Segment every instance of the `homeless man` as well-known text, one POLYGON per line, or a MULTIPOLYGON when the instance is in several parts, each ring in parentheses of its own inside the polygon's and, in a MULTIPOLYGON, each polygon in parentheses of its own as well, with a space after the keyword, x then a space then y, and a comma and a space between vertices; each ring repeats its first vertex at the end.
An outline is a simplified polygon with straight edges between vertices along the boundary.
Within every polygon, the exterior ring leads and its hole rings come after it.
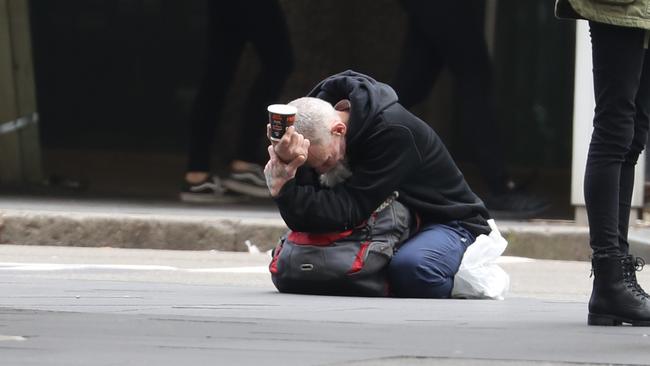
POLYGON ((290 102, 297 110, 294 126, 289 127, 281 140, 268 148, 270 159, 264 170, 270 191, 287 226, 293 231, 313 233, 337 232, 353 228, 363 222, 394 191, 398 191, 398 200, 412 211, 421 223, 419 231, 398 248, 387 268, 392 295, 401 297, 450 298, 454 278, 466 249, 479 234, 489 234, 489 215, 482 201, 473 193, 442 142, 431 127, 401 106, 392 88, 365 75, 352 71, 346 71, 323 80, 305 97, 290 102))

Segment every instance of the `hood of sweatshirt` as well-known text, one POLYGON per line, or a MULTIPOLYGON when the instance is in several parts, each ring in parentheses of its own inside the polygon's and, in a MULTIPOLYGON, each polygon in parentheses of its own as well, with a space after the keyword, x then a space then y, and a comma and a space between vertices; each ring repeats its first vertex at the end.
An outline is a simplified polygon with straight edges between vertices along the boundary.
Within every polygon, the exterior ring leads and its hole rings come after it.
POLYGON ((386 84, 379 82, 368 76, 351 70, 347 70, 338 74, 333 75, 320 82, 307 96, 321 98, 334 105, 341 100, 346 99, 350 101, 351 106, 346 141, 349 150, 355 146, 355 142, 361 138, 372 129, 377 120, 377 116, 390 106, 398 102, 398 97, 394 90, 386 84))

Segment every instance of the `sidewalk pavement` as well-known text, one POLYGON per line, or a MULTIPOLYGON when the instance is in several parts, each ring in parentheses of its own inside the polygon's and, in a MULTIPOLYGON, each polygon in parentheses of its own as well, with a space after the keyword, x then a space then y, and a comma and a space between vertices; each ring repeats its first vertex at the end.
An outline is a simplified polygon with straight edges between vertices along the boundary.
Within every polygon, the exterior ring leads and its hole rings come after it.
MULTIPOLYGON (((401 365, 647 365, 650 359, 650 336, 647 327, 590 327, 586 326, 587 302, 590 288, 589 263, 577 261, 536 260, 513 257, 500 257, 500 264, 511 277, 511 292, 504 301, 480 300, 445 300, 311 296, 280 294, 272 287, 268 271, 269 255, 227 252, 0 245, 0 345, 3 365, 102 366, 107 365, 269 365, 338 365, 342 366, 401 365)), ((639 281, 646 289, 650 280, 650 271, 638 272, 639 281)))
MULTIPOLYGON (((268 268, 271 257, 266 253, 231 252, 185 250, 187 251, 110 248, 98 248, 63 246, 30 246, 5 244, 0 246, 0 274, 21 273, 23 277, 44 277, 59 280, 106 280, 177 283, 200 285, 235 286, 253 287, 275 292, 268 268)), ((507 297, 524 297, 548 300, 569 301, 587 301, 591 289, 590 264, 582 261, 539 260, 519 257, 503 256, 496 261, 510 276, 510 290, 507 297)), ((650 289, 650 269, 638 273, 640 283, 650 289)))
MULTIPOLYGON (((276 209, 271 202, 262 202, 242 204, 227 204, 199 206, 173 202, 29 197, 0 197, 0 243, 35 245, 195 250, 247 251, 252 244, 261 251, 269 251, 287 229, 276 209)), ((585 261, 589 259, 588 228, 564 221, 541 221, 519 222, 498 221, 499 228, 510 243, 505 255, 543 259, 553 259, 585 261)), ((640 223, 630 229, 629 237, 633 254, 650 259, 650 225, 640 223)))
MULTIPOLYGON (((364 366, 427 365, 645 365, 650 362, 650 334, 647 327, 586 327, 587 303, 591 285, 587 228, 564 222, 498 222, 509 242, 508 256, 499 257, 499 265, 510 275, 511 287, 505 301, 334 297, 279 294, 270 282, 268 250, 286 228, 272 204, 197 206, 162 202, 6 197, 0 199, 0 308, 0 346, 3 365, 101 366, 116 365, 176 365, 180 364, 364 366)), ((630 231, 634 253, 650 259, 650 227, 637 226, 630 231)), ((650 289, 650 270, 636 273, 642 287, 650 289)))

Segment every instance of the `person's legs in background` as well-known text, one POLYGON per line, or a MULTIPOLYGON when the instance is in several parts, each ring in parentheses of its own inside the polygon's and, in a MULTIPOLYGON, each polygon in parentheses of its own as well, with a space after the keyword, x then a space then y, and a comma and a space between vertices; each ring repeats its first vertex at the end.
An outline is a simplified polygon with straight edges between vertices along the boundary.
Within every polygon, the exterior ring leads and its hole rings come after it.
POLYGON ((395 80, 393 84, 403 105, 408 109, 425 99, 431 90, 443 66, 447 65, 452 73, 457 97, 462 105, 459 117, 474 159, 488 190, 484 200, 489 210, 498 218, 530 218, 542 212, 549 206, 545 199, 522 192, 507 171, 499 126, 495 119, 492 85, 492 69, 483 28, 483 1, 438 2, 406 1, 402 3, 409 17, 409 27, 404 43, 403 53, 395 80))
POLYGON ((293 67, 293 57, 287 25, 278 2, 266 0, 249 0, 234 2, 209 2, 209 39, 206 71, 194 105, 190 120, 190 146, 188 167, 181 195, 181 200, 193 202, 224 201, 223 192, 230 191, 256 197, 270 197, 261 166, 265 163, 267 118, 266 107, 278 97, 293 67), (248 95, 240 124, 239 138, 233 158, 229 163, 230 175, 224 179, 211 175, 210 158, 214 139, 226 95, 230 87, 245 44, 251 41, 261 62, 261 69, 248 95))
MULTIPOLYGON (((507 192, 509 177, 506 169, 500 129, 495 117, 491 60, 488 51, 484 33, 482 4, 475 1, 466 1, 457 2, 455 12, 466 17, 466 22, 462 24, 456 22, 448 24, 450 31, 440 40, 447 56, 449 68, 454 78, 456 95, 461 101, 462 106, 459 111, 460 122, 467 138, 472 148, 472 155, 491 195, 501 196, 507 192)), ((491 211, 497 208, 490 204, 486 203, 491 211)))
POLYGON ((286 81, 293 70, 294 59, 287 24, 281 8, 277 1, 263 0, 252 1, 257 9, 244 21, 248 34, 248 38, 252 43, 260 60, 260 70, 247 97, 236 150, 235 159, 231 164, 231 174, 223 182, 225 187, 233 191, 257 197, 267 197, 269 193, 263 173, 263 167, 268 157, 266 148, 269 142, 266 136, 266 125, 269 119, 265 108, 270 104, 276 103, 286 81))
POLYGON ((408 26, 402 50, 401 59, 394 80, 390 83, 397 92, 400 104, 408 109, 422 102, 428 96, 435 84, 444 66, 444 58, 436 48, 434 42, 428 39, 424 32, 418 29, 418 24, 412 20, 408 22, 408 26))
POLYGON ((448 225, 436 224, 427 226, 399 248, 393 257, 388 267, 390 288, 393 295, 399 297, 426 298, 446 298, 450 297, 454 281, 454 277, 458 270, 465 250, 474 240, 473 236, 466 230, 454 222, 448 225))
POLYGON ((585 175, 585 198, 590 230, 590 244, 593 250, 594 283, 589 306, 588 325, 619 325, 624 322, 640 325, 650 325, 650 299, 637 282, 635 274, 638 264, 628 253, 627 235, 635 165, 647 137, 648 121, 650 61, 645 57, 648 51, 642 48, 645 31, 590 22, 590 30, 592 41, 594 86, 596 105, 594 120, 594 130, 589 150, 585 175))
POLYGON ((211 176, 211 153, 220 114, 224 105, 227 92, 230 86, 246 40, 244 35, 240 30, 238 21, 232 13, 236 13, 237 8, 230 9, 225 5, 214 2, 208 2, 208 44, 206 50, 206 56, 205 70, 190 116, 190 137, 187 169, 180 196, 181 200, 191 202, 208 202, 218 200, 224 191, 218 176, 211 176))

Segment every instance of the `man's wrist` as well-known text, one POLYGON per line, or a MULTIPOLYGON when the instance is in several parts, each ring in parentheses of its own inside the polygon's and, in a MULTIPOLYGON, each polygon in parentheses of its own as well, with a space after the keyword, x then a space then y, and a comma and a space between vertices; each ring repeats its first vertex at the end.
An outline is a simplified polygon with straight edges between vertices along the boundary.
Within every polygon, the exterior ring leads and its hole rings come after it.
POLYGON ((275 181, 271 184, 268 184, 268 181, 267 184, 271 197, 277 197, 282 188, 284 184, 280 182, 275 181))
POLYGON ((282 174, 283 171, 279 171, 272 169, 268 169, 270 170, 265 170, 265 175, 267 186, 272 197, 276 197, 280 192, 285 184, 294 177, 286 174, 282 174))
POLYGON ((283 179, 274 181, 273 187, 269 186, 269 190, 273 198, 278 197, 284 188, 290 181, 294 179, 294 177, 291 177, 287 179, 283 179))

